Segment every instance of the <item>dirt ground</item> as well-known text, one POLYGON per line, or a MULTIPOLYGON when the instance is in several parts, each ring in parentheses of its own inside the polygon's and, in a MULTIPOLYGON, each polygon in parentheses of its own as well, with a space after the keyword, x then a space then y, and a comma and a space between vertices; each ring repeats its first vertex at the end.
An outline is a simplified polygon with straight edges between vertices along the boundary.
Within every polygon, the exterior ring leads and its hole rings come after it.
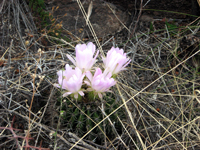
MULTIPOLYGON (((115 11, 118 18, 123 23, 129 28, 130 25, 134 25, 138 19, 145 24, 154 20, 160 20, 165 19, 173 21, 174 19, 178 19, 179 25, 183 25, 183 24, 195 19, 195 17, 192 17, 193 12, 192 11, 192 2, 185 0, 176 0, 172 1, 168 0, 163 1, 161 0, 146 0, 142 3, 138 0, 137 1, 133 0, 129 1, 125 0, 121 0, 117 1, 113 0, 107 0, 107 2, 113 4, 117 7, 115 11), (141 8, 143 10, 140 12, 141 8)), ((59 0, 50 2, 46 0, 46 2, 49 12, 53 6, 55 7, 59 6, 58 11, 54 12, 55 19, 64 14, 68 14, 68 16, 63 17, 58 21, 63 21, 63 24, 66 29, 71 31, 74 34, 81 38, 81 34, 80 30, 84 30, 85 34, 83 37, 87 37, 91 36, 89 28, 86 27, 84 19, 75 20, 73 16, 77 16, 78 17, 76 12, 78 11, 79 7, 74 1, 70 0, 59 0)), ((108 7, 104 6, 102 8, 98 8, 99 4, 94 2, 93 11, 90 19, 93 24, 94 29, 97 34, 97 37, 101 37, 106 36, 101 33, 105 33, 113 35, 117 32, 122 31, 122 27, 120 24, 116 24, 118 21, 114 15, 110 12, 108 7), (96 10, 98 13, 94 14, 96 10), (109 18, 113 18, 110 21, 109 18)), ((89 1, 82 1, 87 12, 87 10, 89 5, 89 1)), ((157 21, 155 25, 163 27, 162 22, 157 21)), ((136 30, 143 28, 143 25, 137 25, 136 30)), ((97 2, 102 3, 102 0, 97 2)), ((149 28, 149 23, 146 27, 149 28)), ((80 16, 79 18, 84 18, 80 16)))
MULTIPOLYGON (((200 106, 193 96, 189 96, 196 92, 192 90, 199 87, 199 76, 193 73, 198 70, 200 61, 195 58, 181 64, 180 63, 196 52, 199 44, 199 37, 192 35, 186 36, 190 32, 185 30, 185 25, 191 22, 192 5, 190 0, 143 0, 142 12, 140 22, 136 23, 140 8, 140 0, 106 0, 118 7, 121 11, 126 13, 130 16, 128 24, 129 32, 114 32, 108 36, 98 39, 100 42, 105 52, 114 45, 124 49, 127 54, 132 60, 131 64, 125 72, 119 75, 118 79, 120 92, 115 88, 111 94, 117 102, 130 99, 132 100, 127 104, 131 112, 135 127, 132 126, 131 119, 123 120, 127 115, 121 118, 128 131, 129 135, 124 131, 120 130, 121 135, 113 134, 116 130, 110 130, 112 141, 107 142, 106 138, 95 141, 96 132, 92 137, 93 141, 85 138, 73 149, 127 149, 127 145, 130 149, 135 149, 142 146, 141 141, 144 141, 149 148, 166 149, 198 148, 199 129, 199 122, 197 117, 200 111, 200 106), (130 98, 140 90, 144 90, 134 98, 130 98), (169 23, 168 32, 165 30, 167 25, 166 22, 169 23), (167 137, 160 142, 161 137, 167 137), (173 71, 169 70, 178 65, 173 71), (189 137, 184 138, 187 132, 189 137), (147 87, 151 82, 152 86, 147 87), (192 127, 187 124, 189 122, 192 127), (137 27, 135 31, 135 24, 137 27)), ((79 42, 86 42, 90 41, 95 42, 94 38, 89 36, 81 41, 71 33, 67 35, 67 40, 63 41, 50 35, 45 35, 47 30, 38 27, 41 18, 38 16, 33 16, 23 1, 16 1, 15 6, 12 0, 1 3, 2 9, 0 27, 1 25, 0 38, 1 45, 0 78, 0 115, 0 149, 17 149, 21 146, 27 148, 42 150, 53 149, 69 149, 82 137, 78 135, 79 131, 73 129, 71 122, 64 120, 61 116, 61 95, 53 85, 57 80, 57 71, 63 68, 68 61, 66 54, 74 55, 74 46, 79 42)), ((64 101, 63 106, 67 111, 62 114, 74 115, 73 110, 78 111, 79 104, 75 107, 73 103, 67 103, 64 101)), ((46 7, 55 6, 53 0, 45 0, 46 7)), ((66 1, 72 3, 76 3, 72 0, 54 0, 64 6, 66 1)), ((80 122, 81 111, 73 120, 75 123, 80 122)), ((88 108, 88 110, 97 109, 96 104, 88 108)), ((116 118, 112 126, 117 124, 116 118)), ((85 109, 88 104, 83 104, 85 109)), ((107 108, 110 109, 114 103, 107 108)), ((62 8, 61 13, 65 10, 62 8)))
MULTIPOLYGON (((143 14, 152 16, 155 18, 165 18, 163 17, 170 18, 188 18, 188 16, 186 15, 181 15, 164 12, 163 12, 164 10, 168 11, 172 11, 177 12, 188 14, 192 14, 192 4, 190 0, 172 0, 174 1, 168 0, 148 0, 144 0, 142 6, 143 4, 142 10, 143 8, 143 14), (149 10, 144 10, 147 9, 151 9, 151 11, 149 10)), ((117 1, 113 0, 107 0, 107 1, 115 4, 122 7, 131 12, 135 12, 135 8, 138 9, 140 8, 140 1, 130 0, 121 0, 117 1)))

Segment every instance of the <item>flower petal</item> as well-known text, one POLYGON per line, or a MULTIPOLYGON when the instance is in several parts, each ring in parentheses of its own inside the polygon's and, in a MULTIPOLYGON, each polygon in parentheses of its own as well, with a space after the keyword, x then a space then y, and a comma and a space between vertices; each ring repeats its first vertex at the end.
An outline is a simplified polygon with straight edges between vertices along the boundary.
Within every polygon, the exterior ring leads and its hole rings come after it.
POLYGON ((67 57, 74 63, 76 67, 80 68, 82 72, 87 72, 85 71, 91 70, 92 67, 96 61, 96 58, 99 52, 97 50, 97 52, 94 58, 93 59, 94 52, 95 54, 96 46, 91 42, 90 41, 87 45, 85 44, 80 44, 76 45, 75 49, 76 53, 76 61, 74 61, 74 59, 69 56, 67 57))
POLYGON ((67 92, 63 94, 63 97, 67 97, 69 95, 73 93, 71 92, 67 92))
POLYGON ((68 59, 76 66, 76 62, 75 62, 74 58, 72 58, 68 53, 67 55, 68 59))
MULTIPOLYGON (((111 86, 115 85, 116 83, 116 81, 112 78, 111 77, 111 73, 109 73, 105 76, 104 72, 103 74, 100 68, 97 68, 95 72, 93 78, 91 72, 86 72, 86 76, 87 76, 91 83, 88 83, 90 82, 86 80, 85 83, 88 85, 90 85, 92 90, 96 93, 98 93, 98 95, 101 99, 102 97, 102 93, 107 92, 111 86)), ((89 91, 90 91, 90 88, 86 89, 89 91)))
POLYGON ((125 67, 130 63, 130 59, 126 57, 126 52, 125 54, 123 49, 121 49, 112 47, 108 52, 106 57, 107 58, 103 57, 102 58, 105 68, 105 74, 108 74, 108 72, 111 72, 112 74, 113 75, 118 73, 123 70, 124 70, 125 67))
POLYGON ((84 96, 84 95, 83 91, 79 91, 78 93, 82 96, 84 96))

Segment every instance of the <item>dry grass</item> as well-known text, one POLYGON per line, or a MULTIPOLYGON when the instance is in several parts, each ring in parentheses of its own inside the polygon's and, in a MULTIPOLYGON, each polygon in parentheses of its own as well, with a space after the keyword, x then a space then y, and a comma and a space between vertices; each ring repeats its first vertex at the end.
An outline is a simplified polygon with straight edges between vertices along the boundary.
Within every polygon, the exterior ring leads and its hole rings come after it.
MULTIPOLYGON (((101 44, 95 34, 89 19, 88 24, 91 31, 95 42, 103 57, 110 46, 119 46, 125 49, 126 52, 132 61, 127 70, 121 73, 117 78, 118 84, 113 88, 114 98, 122 104, 110 114, 106 114, 103 108, 101 109, 104 119, 96 123, 91 130, 81 137, 72 133, 67 129, 62 128, 62 119, 60 113, 61 106, 57 105, 59 95, 57 95, 59 89, 54 89, 53 84, 57 82, 57 77, 56 72, 62 68, 68 62, 66 54, 74 55, 74 46, 79 42, 84 43, 79 39, 71 38, 70 42, 44 34, 38 34, 33 18, 25 2, 19 3, 19 1, 3 1, 1 4, 1 25, 0 38, 1 42, 0 77, 0 91, 1 95, 0 100, 0 148, 15 149, 23 149, 27 144, 24 139, 16 138, 16 134, 22 137, 34 138, 28 144, 43 149, 40 147, 52 149, 125 149, 199 149, 200 142, 199 129, 200 122, 199 77, 199 42, 197 36, 199 33, 199 24, 195 25, 192 23, 172 30, 166 25, 160 32, 154 25, 154 32, 150 34, 148 29, 143 31, 136 29, 135 24, 127 28, 128 36, 132 39, 125 39, 120 35, 102 40, 101 44), (84 139, 93 130, 106 120, 111 124, 116 136, 114 139, 104 139, 103 145, 84 139), (115 122, 109 117, 114 113, 121 109, 126 113, 126 119, 118 117, 118 121, 123 125, 122 133, 118 133, 115 127, 115 122), (50 41, 50 45, 46 50, 42 40, 44 37, 50 41), (187 41, 193 41, 184 47, 180 43, 185 43, 184 38, 185 36, 187 41), (8 127, 18 129, 22 131, 15 130, 9 133, 8 127)), ((86 20, 88 19, 87 14, 79 0, 77 1, 86 20)))

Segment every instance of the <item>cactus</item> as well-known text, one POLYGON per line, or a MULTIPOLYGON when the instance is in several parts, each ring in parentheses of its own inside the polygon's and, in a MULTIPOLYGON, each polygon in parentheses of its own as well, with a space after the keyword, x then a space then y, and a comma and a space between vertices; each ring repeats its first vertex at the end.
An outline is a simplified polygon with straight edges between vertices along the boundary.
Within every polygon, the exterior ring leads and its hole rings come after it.
MULTIPOLYGON (((65 127, 69 130, 75 133, 79 136, 81 137, 82 136, 92 129, 95 125, 95 123, 99 123, 103 118, 103 114, 100 109, 101 105, 101 104, 100 100, 96 100, 91 102, 86 101, 82 101, 74 102, 76 101, 70 102, 70 101, 66 99, 61 109, 61 110, 66 112, 62 114, 62 123, 63 127, 65 127)), ((101 124, 89 133, 86 137, 87 138, 85 139, 98 141, 98 143, 103 143, 104 135, 105 134, 101 131, 104 131, 103 124, 102 122, 101 124)), ((120 122, 118 121, 117 116, 121 118, 125 118, 125 114, 122 109, 121 107, 117 112, 113 114, 108 118, 110 118, 119 134, 120 133, 122 132, 122 126, 120 122)), ((110 97, 109 96, 104 103, 104 108, 105 112, 107 115, 120 106, 120 103, 118 102, 114 99, 110 97)), ((113 131, 112 127, 107 119, 104 121, 105 127, 105 133, 107 137, 111 140, 115 138, 115 134, 113 131)))

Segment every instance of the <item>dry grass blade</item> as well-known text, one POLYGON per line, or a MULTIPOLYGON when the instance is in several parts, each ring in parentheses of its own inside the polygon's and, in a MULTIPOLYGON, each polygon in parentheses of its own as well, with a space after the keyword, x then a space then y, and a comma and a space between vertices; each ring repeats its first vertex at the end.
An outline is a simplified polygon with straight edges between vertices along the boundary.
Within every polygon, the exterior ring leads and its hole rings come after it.
MULTIPOLYGON (((122 96, 123 105, 124 105, 130 119, 133 127, 135 130, 140 141, 143 148, 143 149, 147 149, 144 143, 143 142, 141 137, 138 131, 137 130, 137 129, 133 120, 133 117, 128 107, 127 108, 127 103, 122 96)), ((122 95, 120 90, 118 86, 119 85, 116 85, 119 92, 120 96, 122 95)))
POLYGON ((77 0, 77 2, 80 8, 85 20, 86 20, 86 22, 90 23, 88 25, 92 34, 92 35, 94 38, 95 42, 96 42, 98 47, 100 51, 102 56, 105 56, 101 46, 99 42, 98 37, 97 37, 93 28, 92 25, 88 19, 87 21, 87 15, 85 10, 80 0, 77 0))
MULTIPOLYGON (((200 93, 199 89, 200 73, 199 25, 198 18, 191 22, 189 20, 176 18, 172 21, 167 18, 163 19, 150 17, 145 20, 144 16, 140 16, 143 8, 149 5, 150 0, 145 3, 138 0, 134 5, 130 2, 136 8, 137 4, 141 9, 135 15, 128 29, 118 17, 114 6, 107 3, 103 3, 109 10, 111 14, 117 18, 117 23, 121 24, 126 30, 98 39, 93 28, 92 21, 93 14, 97 13, 95 0, 90 2, 78 0, 73 2, 83 15, 84 19, 82 21, 89 29, 93 36, 93 40, 90 33, 88 40, 76 36, 74 31, 61 30, 62 26, 62 19, 56 25, 56 21, 63 18, 49 18, 52 22, 41 30, 41 22, 37 22, 37 28, 34 21, 39 20, 37 14, 33 16, 26 0, 2 0, 0 3, 0 46, 0 147, 3 149, 27 148, 34 149, 98 149, 138 149, 199 149, 200 141, 199 129, 200 123, 200 93), (61 97, 63 91, 61 91, 52 85, 58 82, 57 71, 62 69, 67 64, 71 64, 66 55, 74 55, 76 44, 80 42, 88 42, 89 39, 96 43, 103 57, 112 46, 121 48, 123 47, 126 53, 132 60, 131 64, 122 72, 116 76, 117 85, 111 89, 113 92, 106 94, 102 101, 88 102, 84 96, 83 101, 74 101, 70 96, 66 98, 61 97), (59 34, 60 32, 67 37, 57 36, 53 33, 59 34), (83 123, 84 127, 78 127, 77 123, 83 123), (76 131, 79 129, 86 129, 81 133, 76 131), (88 7, 87 13, 84 9, 88 7), (102 137, 102 139, 97 138, 97 136, 102 137), (132 38, 127 40, 128 36, 132 38), (86 124, 91 126, 85 127, 86 124), (55 28, 59 26, 59 30, 55 28)), ((94 66, 103 68, 101 58, 94 66)), ((51 10, 49 16, 60 9, 54 6, 51 10)), ((83 90, 85 93, 86 89, 84 84, 83 90)), ((63 14, 64 18, 69 14, 63 14)), ((77 17, 83 17, 79 13, 77 17)), ((174 11, 173 15, 178 15, 174 11)), ((162 13, 162 9, 158 12, 162 13)))
POLYGON ((86 25, 88 25, 88 22, 90 17, 92 13, 93 5, 93 1, 91 1, 89 5, 88 10, 86 21, 86 25))

